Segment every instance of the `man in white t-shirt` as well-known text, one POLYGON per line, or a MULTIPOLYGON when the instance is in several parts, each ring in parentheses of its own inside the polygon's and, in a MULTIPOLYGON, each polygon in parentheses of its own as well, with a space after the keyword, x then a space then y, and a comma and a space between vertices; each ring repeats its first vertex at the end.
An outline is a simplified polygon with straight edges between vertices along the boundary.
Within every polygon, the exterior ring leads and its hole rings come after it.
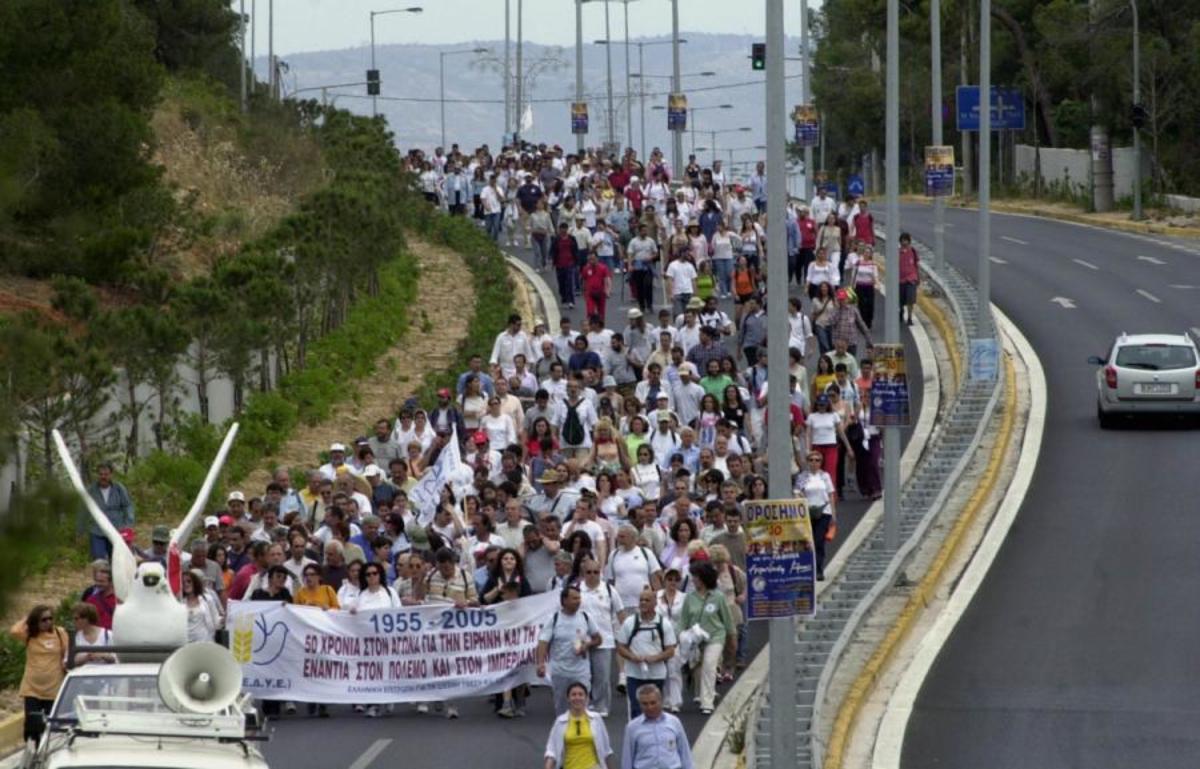
POLYGON ((672 261, 665 271, 669 293, 673 300, 677 312, 681 313, 685 310, 695 291, 695 284, 697 273, 693 264, 685 258, 681 257, 672 261))

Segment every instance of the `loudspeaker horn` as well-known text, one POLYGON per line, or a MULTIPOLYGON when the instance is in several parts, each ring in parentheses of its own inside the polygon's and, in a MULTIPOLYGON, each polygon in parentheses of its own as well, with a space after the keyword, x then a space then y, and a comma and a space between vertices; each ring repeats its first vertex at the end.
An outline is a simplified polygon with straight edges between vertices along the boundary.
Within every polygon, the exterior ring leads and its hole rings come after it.
POLYGON ((176 712, 215 713, 234 703, 241 691, 242 669, 225 647, 211 642, 200 642, 186 645, 174 653, 162 664, 158 677, 158 687, 160 696, 167 707, 176 712))

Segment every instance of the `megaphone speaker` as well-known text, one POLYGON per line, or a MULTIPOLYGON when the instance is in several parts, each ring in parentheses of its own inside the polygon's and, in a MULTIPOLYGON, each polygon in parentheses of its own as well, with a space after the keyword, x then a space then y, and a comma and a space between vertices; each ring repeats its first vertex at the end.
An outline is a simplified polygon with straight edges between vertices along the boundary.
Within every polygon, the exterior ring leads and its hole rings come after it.
POLYGON ((158 689, 163 702, 174 712, 215 713, 231 705, 239 697, 242 681, 242 669, 225 647, 209 642, 187 644, 175 652, 162 664, 158 677, 158 689))

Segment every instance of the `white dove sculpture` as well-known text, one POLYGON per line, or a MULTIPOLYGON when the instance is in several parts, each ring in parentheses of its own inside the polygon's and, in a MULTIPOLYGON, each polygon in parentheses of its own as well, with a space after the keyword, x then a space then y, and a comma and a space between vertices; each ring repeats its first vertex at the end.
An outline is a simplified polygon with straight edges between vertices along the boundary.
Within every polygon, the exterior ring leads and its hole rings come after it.
MULTIPOLYGON (((82 499, 92 517, 110 543, 112 550, 112 581, 114 592, 120 604, 115 611, 113 621, 113 642, 119 646, 183 646, 186 642, 187 610, 171 592, 167 571, 161 564, 150 562, 138 566, 132 552, 118 531, 87 491, 66 444, 58 430, 52 433, 59 456, 76 491, 82 499)), ((189 512, 172 534, 169 547, 173 557, 177 557, 181 542, 185 542, 205 506, 240 426, 234 422, 228 431, 189 512)), ((122 654, 122 661, 130 661, 126 654, 122 654)))

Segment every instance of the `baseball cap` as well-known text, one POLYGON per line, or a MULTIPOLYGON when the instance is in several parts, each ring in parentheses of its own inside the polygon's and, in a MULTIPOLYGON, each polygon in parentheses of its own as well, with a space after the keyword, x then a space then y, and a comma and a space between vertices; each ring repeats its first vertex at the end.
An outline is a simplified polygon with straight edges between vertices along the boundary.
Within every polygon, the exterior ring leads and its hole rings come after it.
POLYGON ((488 440, 488 435, 482 430, 478 430, 480 431, 476 431, 472 437, 473 442, 478 445, 485 444, 488 440))
POLYGON ((154 543, 166 543, 170 541, 170 531, 168 527, 164 525, 158 525, 153 528, 151 540, 154 543))
POLYGON ((617 383, 615 379, 612 375, 607 375, 602 378, 602 388, 616 387, 617 383))
POLYGON ((363 470, 362 475, 367 478, 374 477, 383 477, 383 470, 376 464, 373 463, 366 466, 363 470))
POLYGON ((204 519, 204 526, 206 529, 210 527, 219 527, 220 521, 218 517, 214 516, 209 516, 204 519))
POLYGON ((630 308, 627 313, 627 317, 630 319, 635 319, 643 317, 643 313, 640 309, 635 307, 636 308, 630 308))
POLYGON ((132 545, 135 540, 135 533, 133 529, 128 527, 126 527, 119 530, 122 539, 127 545, 132 545))
POLYGON ((685 309, 703 309, 704 305, 704 300, 697 296, 693 296, 688 302, 685 309))
POLYGON ((231 516, 227 515, 222 515, 218 520, 220 525, 225 526, 230 526, 234 524, 234 520, 231 516))
POLYGON ((227 502, 237 501, 241 502, 245 502, 245 495, 240 491, 234 491, 229 494, 227 498, 227 502))
POLYGON ((345 445, 341 443, 332 443, 329 449, 330 453, 336 452, 340 452, 345 453, 346 449, 345 445))

